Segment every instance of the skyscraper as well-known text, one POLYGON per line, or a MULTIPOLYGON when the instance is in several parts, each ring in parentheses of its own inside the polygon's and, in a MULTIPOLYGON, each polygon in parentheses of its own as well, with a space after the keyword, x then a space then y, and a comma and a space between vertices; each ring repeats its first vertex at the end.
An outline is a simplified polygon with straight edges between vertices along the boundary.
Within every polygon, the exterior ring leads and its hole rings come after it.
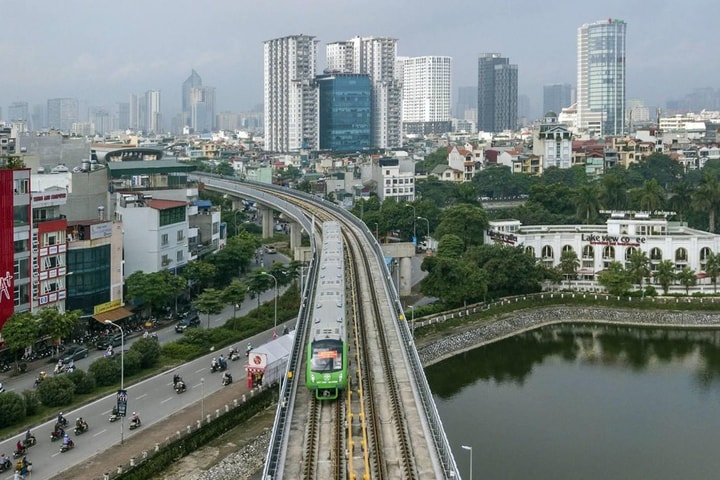
POLYGON ((149 90, 145 93, 144 100, 144 120, 143 131, 147 133, 162 133, 162 122, 160 98, 160 90, 149 90))
POLYGON ((317 82, 319 89, 319 149, 341 152, 352 152, 366 150, 371 146, 371 83, 367 74, 336 73, 317 76, 317 82))
POLYGON ((182 87, 182 112, 190 112, 191 106, 191 92, 192 88, 198 87, 202 86, 202 80, 198 73, 193 69, 190 76, 183 82, 182 87))
POLYGON ((398 73, 402 75, 402 119, 404 132, 410 134, 445 133, 451 131, 451 57, 441 56, 426 56, 424 57, 398 58, 398 73))
POLYGON ((30 118, 29 117, 29 107, 27 102, 21 101, 17 101, 10 104, 8 108, 7 120, 11 122, 15 122, 19 121, 24 122, 28 122, 30 118))
POLYGON ((317 49, 317 42, 313 36, 295 35, 264 41, 264 120, 265 150, 277 152, 297 151, 305 148, 318 149, 318 114, 317 110, 318 98, 315 80, 317 49))
POLYGON ((348 41, 331 43, 326 46, 327 72, 333 72, 367 74, 371 80, 372 88, 373 117, 372 122, 372 146, 378 148, 396 148, 402 145, 402 115, 401 106, 402 84, 395 71, 397 52, 397 39, 382 37, 356 37, 348 41))
POLYGON ((477 120, 478 90, 476 86, 464 86, 462 87, 458 87, 457 91, 457 95, 455 103, 454 117, 461 119, 470 120, 474 122, 477 120), (466 115, 472 112, 473 114, 469 119, 466 115))
POLYGON ((478 130, 488 132, 497 132, 515 129, 517 125, 518 95, 517 89, 518 83, 518 72, 517 65, 511 65, 508 58, 502 56, 498 53, 486 53, 478 59, 478 130))
POLYGON ((553 112, 559 114, 562 110, 564 108, 570 107, 572 103, 572 86, 569 84, 550 84, 543 87, 543 115, 549 112, 553 112))
POLYGON ((579 128, 601 136, 622 134, 625 130, 624 126, 626 71, 626 23, 621 20, 608 19, 584 25, 578 29, 577 50, 577 118, 579 128))
POLYGON ((73 123, 79 122, 79 103, 77 99, 71 98, 57 98, 47 100, 47 119, 48 127, 52 129, 58 129, 69 134, 73 123))
POLYGON ((212 132, 214 127, 215 107, 215 87, 201 86, 191 88, 190 93, 190 125, 195 132, 202 133, 212 132))

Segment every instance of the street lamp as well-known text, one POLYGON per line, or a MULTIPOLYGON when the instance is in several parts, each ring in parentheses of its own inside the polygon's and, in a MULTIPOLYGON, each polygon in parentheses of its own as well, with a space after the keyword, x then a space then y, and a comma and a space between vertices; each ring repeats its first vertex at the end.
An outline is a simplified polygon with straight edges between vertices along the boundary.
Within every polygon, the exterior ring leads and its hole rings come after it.
POLYGON ((427 233, 428 245, 429 247, 430 232, 429 221, 428 219, 424 217, 418 216, 417 219, 426 221, 427 227, 427 233))
POLYGON ((375 236, 378 241, 379 241, 378 223, 379 222, 374 222, 375 228, 375 236))
POLYGON ((200 381, 201 383, 201 424, 204 420, 204 377, 201 377, 200 381))
POLYGON ((461 445, 462 449, 467 450, 470 452, 470 463, 469 468, 470 466, 469 475, 469 480, 472 480, 473 476, 473 471, 472 452, 472 448, 471 446, 461 445))
POLYGON ((413 209, 413 243, 417 243, 416 226, 416 217, 417 219, 416 213, 416 209, 414 205, 410 204, 406 204, 406 207, 409 207, 413 209))
MULTIPOLYGON (((120 390, 124 392, 124 332, 121 326, 115 323, 110 320, 105 320, 104 324, 114 326, 120 330, 121 336, 121 379, 120 390)), ((121 415, 120 421, 121 431, 121 446, 124 442, 124 416, 121 415)))
POLYGON ((274 279, 275 287, 275 293, 274 316, 274 323, 273 336, 276 336, 277 318, 277 309, 278 285, 277 278, 273 275, 267 272, 263 272, 260 274, 269 276, 274 279))

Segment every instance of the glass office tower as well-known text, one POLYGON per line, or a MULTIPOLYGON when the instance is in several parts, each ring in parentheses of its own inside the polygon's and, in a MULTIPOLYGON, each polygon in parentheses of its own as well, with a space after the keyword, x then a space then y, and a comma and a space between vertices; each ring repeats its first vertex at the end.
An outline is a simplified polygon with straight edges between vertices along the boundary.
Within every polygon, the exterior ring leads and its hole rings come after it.
POLYGON ((341 152, 351 152, 367 150, 371 145, 371 135, 372 105, 371 98, 372 86, 369 76, 364 74, 338 73, 317 76, 316 79, 319 90, 319 137, 320 149, 341 152))

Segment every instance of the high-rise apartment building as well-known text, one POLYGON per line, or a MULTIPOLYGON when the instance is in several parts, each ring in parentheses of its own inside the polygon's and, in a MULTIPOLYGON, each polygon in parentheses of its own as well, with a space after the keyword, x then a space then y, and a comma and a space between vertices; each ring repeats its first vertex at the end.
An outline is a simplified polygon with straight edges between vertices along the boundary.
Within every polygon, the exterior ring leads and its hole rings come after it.
POLYGON ((264 124, 265 150, 277 152, 297 151, 303 149, 317 149, 319 145, 318 138, 318 96, 315 81, 317 50, 317 42, 313 36, 295 35, 264 41, 264 124))
POLYGON ((73 123, 79 122, 79 103, 77 99, 71 98, 57 98, 47 100, 47 123, 49 128, 56 129, 69 133, 73 123))
POLYGON ((190 76, 183 82, 182 87, 182 112, 190 112, 192 102, 191 91, 194 88, 202 86, 202 80, 199 74, 193 69, 190 76))
POLYGON ((469 86, 465 86, 463 87, 458 87, 457 92, 457 96, 455 101, 454 114, 455 118, 470 120, 474 122, 477 120, 478 91, 477 87, 469 86), (471 113, 470 117, 466 116, 471 113))
POLYGON ((403 129, 406 134, 418 134, 445 133, 451 131, 451 94, 452 90, 451 79, 451 57, 443 56, 425 56, 423 57, 406 57, 398 58, 398 73, 401 73, 402 88, 402 115, 403 129))
POLYGON ((18 122, 18 121, 27 123, 30 119, 29 114, 29 107, 27 102, 21 101, 17 101, 10 104, 8 108, 7 116, 7 120, 11 122, 18 122))
POLYGON ((563 110, 561 109, 570 107, 572 103, 572 86, 569 84, 551 84, 543 86, 543 115, 552 112, 558 114, 563 110))
POLYGON ((615 19, 608 19, 581 26, 578 30, 577 45, 577 119, 579 128, 593 134, 604 136, 621 134, 625 132, 626 72, 626 22, 615 19))
POLYGON ((397 39, 382 37, 356 37, 350 40, 342 42, 336 42, 326 45, 327 71, 331 72, 365 74, 369 75, 372 85, 373 116, 372 123, 372 146, 378 148, 396 148, 402 145, 402 84, 395 71, 397 52, 397 39))
POLYGON ((130 104, 127 102, 117 102, 117 128, 124 130, 128 129, 130 126, 130 104))
POLYGON ((144 123, 142 127, 142 130, 147 133, 162 133, 162 123, 161 106, 160 101, 161 99, 159 90, 149 90, 145 93, 144 100, 144 123))
POLYGON ((193 131, 199 133, 205 133, 213 131, 215 120, 215 87, 201 86, 191 88, 190 93, 190 99, 189 124, 193 131))
POLYGON ((368 76, 364 74, 338 73, 316 76, 319 92, 319 149, 340 152, 353 152, 367 150, 371 145, 371 118, 372 108, 371 95, 372 87, 368 76))
POLYGON ((518 96, 518 66, 510 64, 508 58, 502 56, 498 53, 486 53, 478 59, 478 130, 488 132, 499 132, 505 130, 511 130, 517 128, 518 96))

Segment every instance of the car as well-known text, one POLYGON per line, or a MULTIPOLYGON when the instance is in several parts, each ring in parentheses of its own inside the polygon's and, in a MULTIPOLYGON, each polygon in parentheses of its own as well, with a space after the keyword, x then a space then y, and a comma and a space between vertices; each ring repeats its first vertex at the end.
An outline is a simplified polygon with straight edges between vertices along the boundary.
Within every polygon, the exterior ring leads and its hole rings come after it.
POLYGON ((274 245, 267 245, 263 248, 265 249, 265 253, 271 254, 275 254, 276 253, 276 249, 274 245))
POLYGON ((111 336, 107 336, 99 341, 96 345, 99 350, 106 350, 109 346, 116 347, 122 345, 122 334, 115 334, 111 336))
POLYGON ((62 362, 66 364, 71 362, 77 360, 88 357, 89 353, 88 349, 85 347, 80 345, 76 345, 66 349, 61 358, 62 362))
POLYGON ((183 333, 187 328, 194 327, 198 327, 200 324, 200 320, 199 316, 196 312, 192 312, 178 322, 175 327, 175 331, 178 333, 183 333))

